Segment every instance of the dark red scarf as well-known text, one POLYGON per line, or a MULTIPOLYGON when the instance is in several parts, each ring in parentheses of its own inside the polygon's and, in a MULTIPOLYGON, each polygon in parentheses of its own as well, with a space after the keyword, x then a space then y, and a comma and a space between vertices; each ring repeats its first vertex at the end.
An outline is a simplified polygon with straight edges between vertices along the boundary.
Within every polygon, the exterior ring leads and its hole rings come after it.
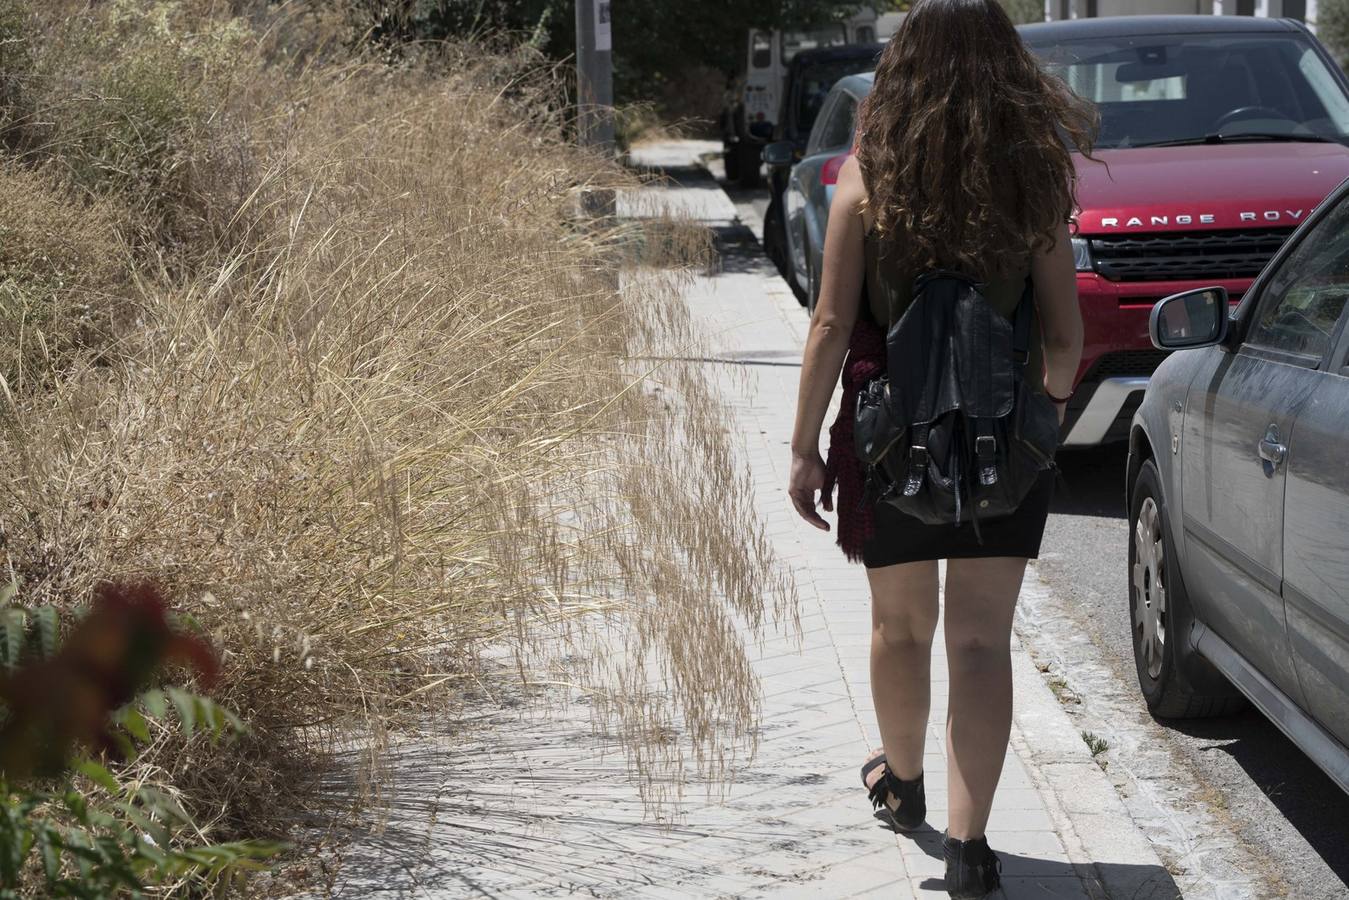
POLYGON ((830 491, 836 483, 837 542, 849 560, 861 562, 863 546, 872 533, 874 508, 872 504, 862 502, 866 472, 853 447, 853 421, 858 393, 869 380, 885 372, 886 357, 885 334, 865 313, 859 316, 850 338, 850 343, 842 374, 842 399, 839 414, 829 431, 825 490, 830 491))

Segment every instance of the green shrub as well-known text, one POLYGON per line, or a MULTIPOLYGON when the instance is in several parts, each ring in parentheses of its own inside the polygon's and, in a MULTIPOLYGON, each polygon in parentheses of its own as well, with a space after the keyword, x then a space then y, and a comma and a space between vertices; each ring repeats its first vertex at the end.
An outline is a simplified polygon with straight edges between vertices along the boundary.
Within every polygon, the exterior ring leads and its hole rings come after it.
POLYGON ((245 22, 207 15, 178 0, 122 0, 88 7, 59 1, 48 7, 28 7, 29 0, 0 0, 0 35, 9 34, 0 57, 0 70, 11 89, 4 141, 29 160, 51 159, 70 175, 74 183, 100 196, 116 196, 136 217, 128 223, 137 244, 175 252, 195 242, 210 242, 216 235, 203 233, 211 192, 241 157, 227 151, 238 143, 238 130, 229 110, 239 91, 239 73, 249 68, 254 40, 245 22))
MULTIPOLYGON (((104 898, 122 894, 140 895, 148 884, 194 889, 216 889, 279 852, 280 844, 256 841, 212 842, 170 792, 148 784, 134 769, 137 746, 162 738, 170 722, 184 738, 203 731, 213 740, 243 731, 241 720, 206 697, 175 687, 150 687, 163 665, 178 657, 200 656, 204 666, 214 667, 207 645, 174 629, 157 589, 145 584, 104 588, 87 617, 69 624, 70 636, 62 642, 60 614, 55 607, 0 607, 0 851, 0 899, 36 894, 46 897, 104 898), (121 759, 113 765, 108 754, 116 748, 121 759), (112 709, 125 696, 134 698, 131 703, 112 709)), ((2 603, 15 593, 12 585, 0 593, 2 603)))
POLYGON ((1343 64, 1349 60, 1349 0, 1321 0, 1317 8, 1318 12, 1315 24, 1318 38, 1325 44, 1335 58, 1343 64))
POLYGON ((1044 21, 1045 15, 1043 0, 999 0, 1011 19, 1016 24, 1023 24, 1044 21))

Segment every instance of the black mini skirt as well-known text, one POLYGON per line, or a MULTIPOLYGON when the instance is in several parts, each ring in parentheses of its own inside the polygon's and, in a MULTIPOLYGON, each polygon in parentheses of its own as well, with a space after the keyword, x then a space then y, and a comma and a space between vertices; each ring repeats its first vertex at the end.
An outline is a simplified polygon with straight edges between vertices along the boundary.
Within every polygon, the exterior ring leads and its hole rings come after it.
POLYGON ((1009 516, 979 523, 980 540, 969 522, 958 525, 929 525, 899 511, 889 503, 878 503, 874 509, 873 530, 863 546, 863 563, 868 568, 877 568, 904 563, 932 560, 967 558, 1038 558, 1041 543, 1054 491, 1054 472, 1049 470, 1042 473, 1015 513, 1009 516))

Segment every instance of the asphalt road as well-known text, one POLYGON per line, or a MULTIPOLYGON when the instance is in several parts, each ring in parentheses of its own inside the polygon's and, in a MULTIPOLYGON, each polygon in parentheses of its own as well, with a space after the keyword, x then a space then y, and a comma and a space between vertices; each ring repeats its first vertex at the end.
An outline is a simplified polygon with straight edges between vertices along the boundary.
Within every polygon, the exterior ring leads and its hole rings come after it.
MULTIPOLYGON (((1061 454, 1065 486, 1057 494, 1035 576, 1047 587, 1047 600, 1022 611, 1018 628, 1085 732, 1107 736, 1112 747, 1101 758, 1134 814, 1170 862, 1187 896, 1240 897, 1292 897, 1314 900, 1349 897, 1349 798, 1256 710, 1220 719, 1162 722, 1148 715, 1138 694, 1128 622, 1126 564, 1128 526, 1123 505, 1124 447, 1117 446, 1061 454)), ((768 193, 730 189, 726 190, 753 231, 759 234, 768 193)))

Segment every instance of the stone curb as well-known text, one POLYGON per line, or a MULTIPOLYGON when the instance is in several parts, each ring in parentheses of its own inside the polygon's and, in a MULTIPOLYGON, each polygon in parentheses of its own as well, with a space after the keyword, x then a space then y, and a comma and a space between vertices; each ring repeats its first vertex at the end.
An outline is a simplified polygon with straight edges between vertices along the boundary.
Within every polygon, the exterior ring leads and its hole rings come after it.
MULTIPOLYGON (((1150 841, 1132 819, 1112 782, 1093 758, 1079 730, 1046 683, 1017 634, 1012 657, 1015 698, 1013 745, 1040 793, 1075 866, 1093 897, 1159 900, 1178 896, 1173 883, 1159 883, 1165 868, 1150 841)), ((1031 570, 1023 587, 1023 595, 1046 592, 1031 570)))

